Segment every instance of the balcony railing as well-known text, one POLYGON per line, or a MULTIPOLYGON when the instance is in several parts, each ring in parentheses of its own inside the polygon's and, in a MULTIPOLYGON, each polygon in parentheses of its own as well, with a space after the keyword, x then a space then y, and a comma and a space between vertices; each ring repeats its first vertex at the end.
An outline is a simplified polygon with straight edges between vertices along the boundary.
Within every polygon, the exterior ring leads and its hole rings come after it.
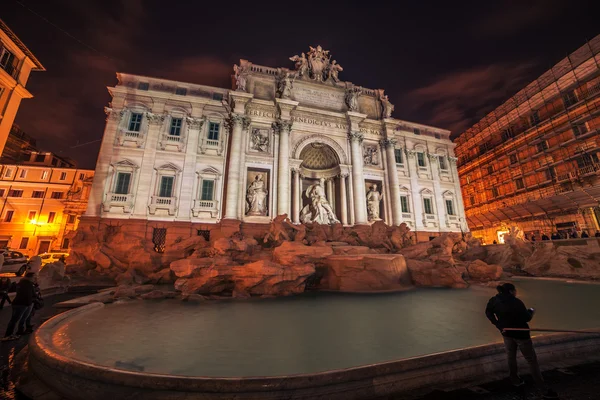
POLYGON ((134 199, 134 194, 129 194, 107 193, 106 198, 103 204, 104 212, 111 212, 111 207, 123 207, 123 212, 128 213, 133 209, 134 199))
POLYGON ((118 144, 122 146, 127 141, 135 143, 137 147, 141 147, 145 141, 146 134, 140 131, 119 130, 117 137, 118 144))
POLYGON ((413 218, 412 213, 402 213, 402 218, 405 219, 411 219, 413 218))
POLYGON ((178 151, 182 151, 184 147, 185 141, 185 137, 180 135, 162 134, 159 141, 159 145, 162 150, 166 150, 168 146, 176 146, 178 151))
POLYGON ((431 220, 435 220, 435 215, 430 214, 426 214, 425 217, 426 219, 431 220))
POLYGON ((219 145, 219 140, 206 139, 206 144, 207 146, 218 147, 219 145))
POLYGON ((201 212, 210 213, 211 218, 216 218, 218 215, 218 201, 214 200, 206 200, 194 199, 194 206, 192 210, 193 217, 198 217, 201 212))
POLYGON ((582 176, 593 174, 596 172, 596 167, 593 165, 589 165, 578 169, 578 173, 581 177, 582 176))
POLYGON ((571 172, 568 173, 559 175, 557 175, 557 182, 573 180, 573 176, 571 172))
POLYGON ((177 209, 176 207, 177 201, 177 197, 170 197, 152 196, 150 205, 149 206, 149 213, 153 215, 159 209, 167 210, 169 215, 174 215, 177 209))

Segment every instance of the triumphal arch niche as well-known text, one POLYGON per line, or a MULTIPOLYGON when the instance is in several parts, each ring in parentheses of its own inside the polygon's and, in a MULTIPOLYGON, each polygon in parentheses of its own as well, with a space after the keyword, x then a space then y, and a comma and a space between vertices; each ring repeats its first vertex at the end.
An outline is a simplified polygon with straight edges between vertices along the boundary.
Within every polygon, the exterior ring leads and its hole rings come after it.
MULTIPOLYGON (((386 206, 386 198, 394 199, 388 189, 389 181, 386 177, 386 145, 394 154, 394 142, 387 139, 386 130, 396 127, 390 118, 394 107, 382 90, 371 90, 340 80, 339 74, 343 69, 327 50, 318 46, 289 59, 294 62, 294 68, 272 68, 255 65, 244 59, 234 67, 235 92, 231 93, 232 109, 242 111, 245 125, 241 130, 248 132, 246 149, 231 149, 229 166, 231 178, 231 169, 242 166, 240 173, 245 183, 244 192, 234 197, 244 200, 244 216, 237 215, 233 204, 229 204, 230 192, 224 217, 258 222, 271 220, 275 215, 288 214, 295 223, 317 222, 324 224, 341 223, 345 225, 364 224, 379 220, 400 224, 402 218, 400 208, 393 213, 392 202, 386 206), (386 127, 385 120, 393 125, 386 127)), ((243 145, 243 140, 236 140, 235 125, 232 131, 232 146, 243 145)), ((227 184, 228 191, 238 185, 233 181, 227 184)), ((394 187, 400 187, 395 180, 394 187)))

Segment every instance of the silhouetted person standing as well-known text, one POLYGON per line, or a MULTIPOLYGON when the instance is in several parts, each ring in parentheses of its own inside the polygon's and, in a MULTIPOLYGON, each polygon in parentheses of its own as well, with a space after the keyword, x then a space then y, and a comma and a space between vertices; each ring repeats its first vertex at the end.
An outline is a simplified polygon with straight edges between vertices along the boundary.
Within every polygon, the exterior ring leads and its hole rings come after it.
POLYGON ((19 331, 23 332, 26 321, 33 306, 35 295, 34 281, 35 273, 27 273, 19 282, 17 285, 17 292, 12 304, 12 316, 8 324, 7 328, 3 341, 16 339, 19 337, 13 334, 15 326, 18 324, 19 331))
POLYGON ((589 238, 589 236, 587 232, 585 231, 583 231, 581 235, 581 238, 589 238))
POLYGON ((486 316, 502 333, 507 354, 511 383, 516 386, 520 386, 524 384, 523 380, 519 377, 518 372, 516 354, 518 348, 529 365, 532 376, 537 386, 543 393, 543 397, 547 399, 553 399, 558 398, 557 394, 546 386, 541 373, 529 331, 505 331, 506 328, 516 328, 529 329, 528 323, 532 318, 534 314, 534 309, 527 309, 522 301, 516 297, 517 292, 515 286, 510 283, 506 283, 497 287, 498 294, 490 299, 486 308, 486 316))

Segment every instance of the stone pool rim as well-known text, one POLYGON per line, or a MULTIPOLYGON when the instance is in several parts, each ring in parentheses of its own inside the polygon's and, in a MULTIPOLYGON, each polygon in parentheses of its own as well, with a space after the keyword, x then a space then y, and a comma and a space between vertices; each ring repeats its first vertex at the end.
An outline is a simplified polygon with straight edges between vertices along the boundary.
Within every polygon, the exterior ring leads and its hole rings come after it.
MULTIPOLYGON (((349 399, 380 396, 442 384, 446 381, 454 383, 506 370, 503 342, 494 343, 392 361, 313 373, 291 375, 246 377, 212 377, 171 375, 123 370, 91 363, 62 355, 52 344, 52 336, 58 328, 68 320, 106 307, 101 303, 94 303, 59 314, 42 325, 29 340, 29 368, 44 383, 69 399, 106 399, 106 393, 114 393, 119 398, 118 393, 145 393, 145 398, 158 399, 173 393, 187 393, 200 395, 204 398, 222 399, 234 395, 242 395, 246 398, 265 398, 266 392, 269 399, 288 398, 293 394, 294 398, 332 398, 349 399), (90 382, 94 383, 94 389, 88 386, 90 382), (87 387, 90 391, 82 392, 87 387)), ((600 349, 600 328, 597 334, 553 334, 533 338, 541 361, 558 361, 569 355, 582 355, 600 349)))

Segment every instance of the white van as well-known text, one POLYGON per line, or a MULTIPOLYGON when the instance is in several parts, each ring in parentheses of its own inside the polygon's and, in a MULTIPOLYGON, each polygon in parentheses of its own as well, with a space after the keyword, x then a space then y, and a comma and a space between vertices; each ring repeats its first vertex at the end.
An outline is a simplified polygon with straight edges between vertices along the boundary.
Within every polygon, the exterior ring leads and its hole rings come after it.
POLYGON ((39 255, 42 261, 42 267, 46 265, 47 264, 55 262, 60 260, 62 257, 67 258, 69 255, 69 253, 59 252, 53 253, 55 252, 51 253, 44 253, 39 255))

